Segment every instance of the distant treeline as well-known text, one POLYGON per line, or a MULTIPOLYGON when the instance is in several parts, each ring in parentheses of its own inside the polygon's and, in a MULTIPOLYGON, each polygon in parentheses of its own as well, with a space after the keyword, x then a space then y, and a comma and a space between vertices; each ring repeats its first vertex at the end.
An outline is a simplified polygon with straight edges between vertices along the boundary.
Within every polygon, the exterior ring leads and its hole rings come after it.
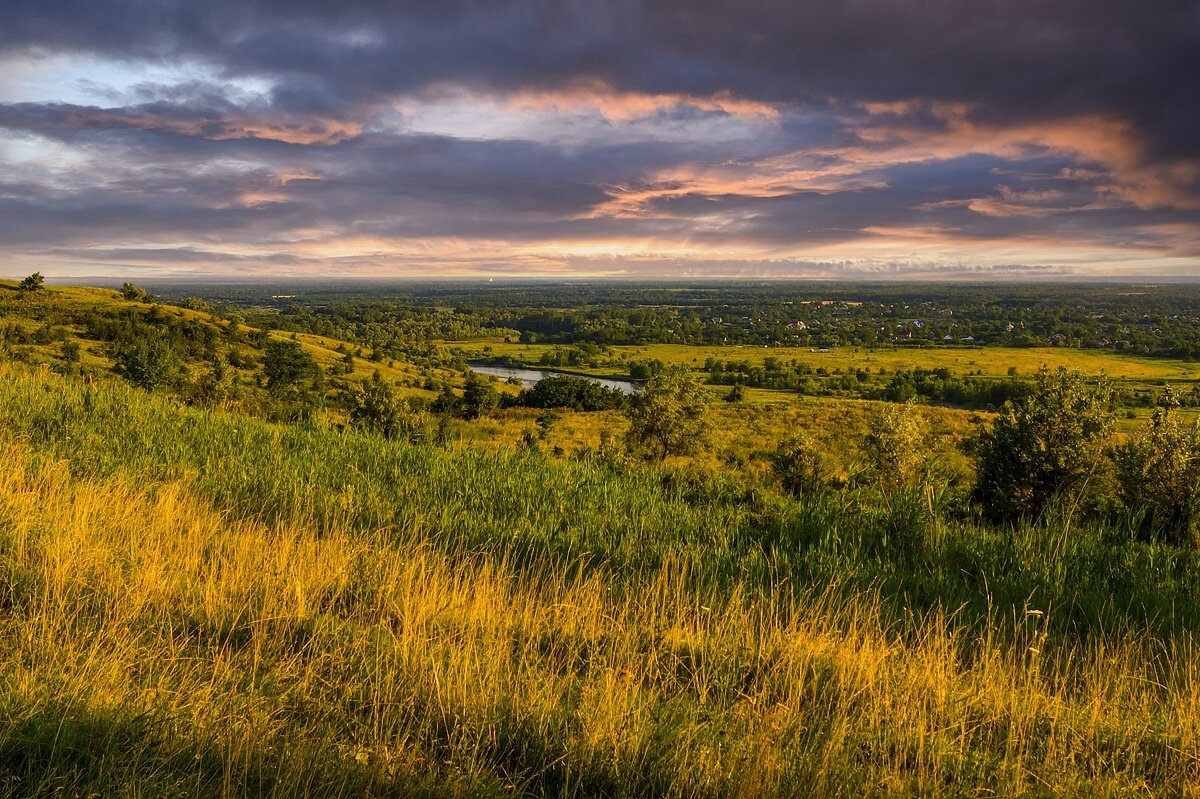
POLYGON ((638 285, 619 284, 508 286, 459 283, 412 287, 379 286, 340 292, 329 289, 299 291, 285 287, 189 287, 219 304, 240 308, 252 323, 284 330, 301 330, 354 341, 394 357, 412 354, 411 349, 431 340, 466 340, 492 338, 557 344, 634 345, 657 343, 819 346, 1062 346, 1180 358, 1200 357, 1200 287, 1192 285, 1148 286, 1110 285, 993 286, 808 284, 638 285))

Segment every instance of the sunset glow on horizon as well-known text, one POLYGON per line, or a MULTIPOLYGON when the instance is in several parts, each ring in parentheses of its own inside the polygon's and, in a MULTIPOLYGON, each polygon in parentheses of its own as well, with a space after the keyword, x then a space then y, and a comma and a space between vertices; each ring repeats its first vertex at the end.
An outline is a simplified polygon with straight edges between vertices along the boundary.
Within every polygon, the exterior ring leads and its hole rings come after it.
POLYGON ((1200 278, 1200 5, 1165 1, 1149 10, 1128 2, 805 2, 430 3, 100 2, 8 3, 0 36, 0 276, 40 271, 52 276, 469 277, 506 276, 1018 279, 1091 276, 1200 278))

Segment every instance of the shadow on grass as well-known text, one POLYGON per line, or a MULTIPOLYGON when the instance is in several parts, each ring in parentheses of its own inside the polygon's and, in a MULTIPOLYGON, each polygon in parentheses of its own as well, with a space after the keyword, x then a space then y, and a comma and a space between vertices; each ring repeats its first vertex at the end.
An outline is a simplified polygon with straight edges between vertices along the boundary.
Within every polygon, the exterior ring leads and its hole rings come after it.
POLYGON ((318 756, 322 748, 311 741, 299 743, 296 751, 232 750, 200 731, 150 714, 122 715, 119 709, 106 714, 63 703, 6 707, 6 723, 0 727, 0 796, 17 798, 63 796, 177 796, 181 797, 254 796, 370 796, 397 795, 397 789, 355 763, 338 763, 318 756))

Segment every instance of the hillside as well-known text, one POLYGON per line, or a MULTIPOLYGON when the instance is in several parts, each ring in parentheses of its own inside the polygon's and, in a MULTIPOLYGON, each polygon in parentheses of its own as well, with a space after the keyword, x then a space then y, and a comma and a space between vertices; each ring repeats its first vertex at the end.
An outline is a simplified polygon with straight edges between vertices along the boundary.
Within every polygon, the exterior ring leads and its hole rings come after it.
POLYGON ((314 359, 328 378, 325 394, 332 394, 377 372, 416 396, 434 394, 421 388, 430 374, 450 379, 453 373, 392 359, 373 359, 358 346, 311 334, 272 334, 244 323, 236 311, 216 315, 200 300, 187 307, 160 304, 147 295, 131 300, 118 291, 100 288, 47 286, 36 292, 17 292, 15 281, 0 280, 0 353, 8 360, 50 366, 60 373, 102 380, 112 375, 121 347, 140 338, 161 337, 168 340, 178 360, 178 372, 162 386, 195 403, 195 384, 203 379, 218 361, 227 372, 228 389, 216 404, 245 410, 265 404, 254 374, 260 368, 266 342, 273 338, 294 340, 314 359))
POLYGON ((990 523, 970 491, 976 462, 960 445, 996 424, 991 413, 833 397, 724 402, 725 387, 705 386, 712 445, 698 453, 650 459, 620 445, 628 413, 494 405, 468 416, 437 403, 467 396, 471 380, 450 348, 400 340, 386 353, 314 334, 256 328, 227 308, 170 306, 108 290, 52 287, 21 293, 0 286, 0 776, 2 796, 599 796, 1180 796, 1200 782, 1199 550, 1147 526, 1150 508, 1122 500, 1107 471, 1023 520, 990 523), (860 449, 872 434, 901 447, 887 414, 912 428, 926 468, 910 480, 900 459, 871 474, 860 449), (820 484, 788 488, 776 445, 798 433, 824 465, 820 484), (395 435, 359 422, 355 407, 383 383, 405 426, 395 435))
POLYGON ((930 499, 882 504, 871 496, 788 499, 655 467, 615 472, 602 461, 563 462, 528 453, 414 446, 322 427, 282 425, 184 407, 115 382, 90 385, 29 366, 0 367, 0 687, 0 777, 8 795, 346 796, 351 795, 964 795, 1180 795, 1200 777, 1200 676, 1196 674, 1197 563, 1189 552, 1120 538, 1103 526, 1080 524, 1066 539, 1060 522, 999 531, 949 517, 930 499))
MULTIPOLYGON (((0 281, 0 360, 48 367, 59 374, 99 381, 118 380, 117 363, 121 351, 148 337, 168 340, 177 362, 175 371, 153 390, 192 405, 283 420, 315 415, 335 424, 345 422, 348 396, 377 372, 405 399, 421 408, 429 404, 447 384, 462 392, 464 361, 447 346, 411 345, 405 358, 376 355, 372 347, 304 332, 269 331, 246 323, 235 308, 216 313, 205 303, 193 300, 185 307, 123 297, 120 291, 99 288, 48 286, 35 293, 18 293, 15 281, 0 281), (302 404, 287 393, 264 390, 263 352, 269 341, 296 341, 322 370, 322 378, 302 404)), ((755 454, 771 449, 788 430, 807 429, 830 444, 829 451, 848 453, 837 466, 844 475, 852 468, 853 443, 847 428, 859 428, 873 405, 856 400, 810 399, 800 403, 779 393, 764 394, 743 405, 713 408, 718 440, 708 460, 739 463, 753 471, 755 454)), ((570 454, 596 448, 606 435, 619 439, 627 425, 621 413, 607 412, 576 414, 564 410, 561 420, 548 430, 543 444, 548 451, 570 454)), ((452 420, 447 428, 453 437, 491 448, 515 448, 527 432, 536 429, 539 413, 513 407, 474 421, 452 420)), ((929 420, 945 456, 960 473, 969 468, 953 447, 975 428, 979 415, 945 408, 926 408, 921 411, 929 420)), ((497 392, 515 393, 514 388, 494 381, 497 392)), ((713 389, 714 401, 724 391, 713 389)))

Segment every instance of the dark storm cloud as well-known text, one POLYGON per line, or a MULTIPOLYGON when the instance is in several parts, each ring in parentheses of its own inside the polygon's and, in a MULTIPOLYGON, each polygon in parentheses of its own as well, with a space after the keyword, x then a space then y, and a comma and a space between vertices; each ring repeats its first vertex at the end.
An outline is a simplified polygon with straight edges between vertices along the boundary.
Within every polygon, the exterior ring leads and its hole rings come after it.
POLYGON ((1200 3, 1162 0, 1149 7, 1124 0, 815 0, 413 1, 0 0, 0 88, 5 54, 16 60, 61 55, 140 68, 186 65, 179 80, 107 87, 101 78, 84 86, 96 105, 50 97, 0 104, 0 135, 25 154, 7 163, 0 141, 0 250, 176 264, 200 263, 226 245, 265 248, 245 263, 310 264, 289 247, 313 238, 456 238, 528 243, 652 241, 699 247, 736 243, 779 250, 878 240, 894 229, 968 242, 1063 240, 1140 251, 1196 253, 1200 230, 1200 3), (543 109, 580 98, 604 108, 554 129, 489 132, 487 103, 454 134, 414 131, 407 103, 452 104, 460 94, 543 109), (37 148, 69 152, 78 163, 70 169, 37 148))
POLYGON ((374 97, 449 82, 502 90, 561 86, 581 77, 605 79, 622 90, 708 94, 722 90, 778 103, 883 102, 916 98, 969 103, 978 120, 1048 119, 1093 114, 1117 117, 1135 125, 1147 155, 1158 158, 1197 157, 1200 145, 1200 5, 1190 0, 1160 0, 1151 5, 1125 0, 873 0, 853 3, 842 0, 658 0, 642 2, 290 2, 102 0, 9 0, 0 32, 1 47, 93 52, 120 58, 200 58, 230 75, 263 75, 279 81, 273 98, 283 110, 324 114, 374 97))
POLYGON ((572 222, 609 197, 603 187, 608 181, 632 182, 643 170, 715 155, 703 148, 658 144, 600 146, 574 152, 526 141, 462 140, 443 136, 370 134, 324 145, 299 145, 273 139, 207 137, 232 127, 220 118, 186 110, 174 116, 162 108, 101 109, 59 105, 20 104, 0 108, 0 128, 38 134, 94 154, 97 168, 39 181, 28 167, 26 183, 0 182, 0 240, 7 246, 44 240, 81 242, 112 228, 127 236, 154 237, 249 235, 286 238, 289 230, 337 223, 353 233, 383 236, 491 236, 522 240, 551 233, 589 230, 598 235, 613 235, 620 226, 609 222, 572 222), (298 169, 298 175, 281 184, 277 174, 298 169), (263 202, 241 200, 246 195, 271 195, 263 202))

